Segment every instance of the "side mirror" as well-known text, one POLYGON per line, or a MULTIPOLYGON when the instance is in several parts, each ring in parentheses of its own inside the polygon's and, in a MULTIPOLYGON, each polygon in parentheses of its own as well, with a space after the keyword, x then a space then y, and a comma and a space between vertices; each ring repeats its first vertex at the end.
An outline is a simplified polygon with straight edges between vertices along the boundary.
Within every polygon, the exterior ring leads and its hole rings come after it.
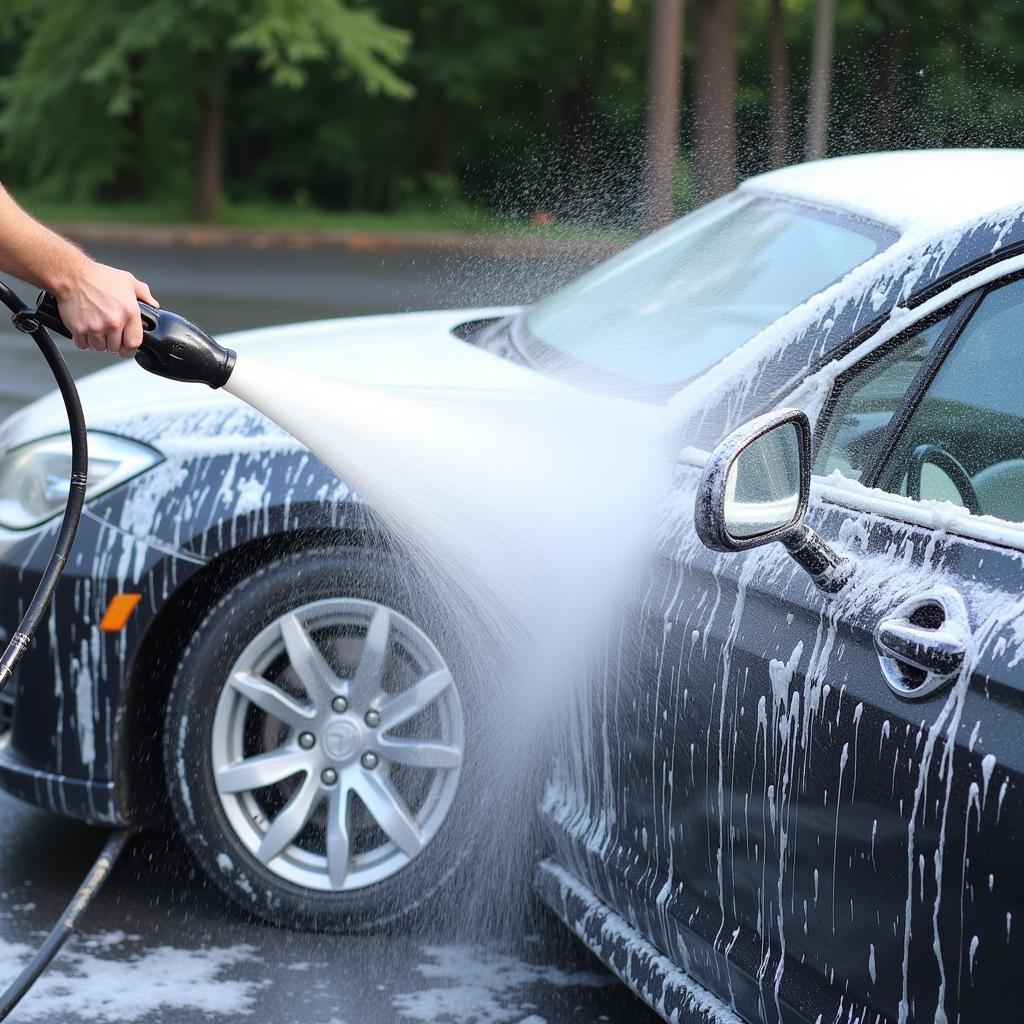
POLYGON ((695 527, 701 542, 714 551, 736 552, 777 541, 783 544, 823 592, 833 594, 841 590, 852 574, 852 564, 828 547, 815 532, 803 523, 809 497, 811 450, 811 430, 806 414, 794 408, 768 413, 745 424, 725 438, 711 454, 701 478, 695 502, 695 527))

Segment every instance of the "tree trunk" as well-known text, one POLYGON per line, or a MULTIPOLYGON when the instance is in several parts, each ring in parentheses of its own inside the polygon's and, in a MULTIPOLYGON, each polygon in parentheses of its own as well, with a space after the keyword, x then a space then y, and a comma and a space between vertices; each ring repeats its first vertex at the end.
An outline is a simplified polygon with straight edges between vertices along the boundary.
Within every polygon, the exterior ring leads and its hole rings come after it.
MULTIPOLYGON (((611 57, 612 53, 611 4, 607 2, 603 2, 598 5, 597 12, 593 89, 596 96, 600 97, 606 87, 611 67, 611 57)), ((659 4, 661 0, 654 0, 659 4)))
POLYGON ((221 46, 209 54, 206 64, 207 75, 200 92, 200 120, 196 143, 195 168, 192 207, 192 215, 197 222, 208 222, 216 219, 222 186, 222 165, 224 122, 224 52, 221 46))
POLYGON ((805 155, 806 160, 820 159, 826 155, 827 123, 829 110, 835 13, 835 0, 817 0, 814 33, 808 121, 805 155))
POLYGON ((675 163, 678 146, 683 24, 683 0, 656 0, 651 20, 651 38, 647 114, 643 228, 651 232, 671 220, 673 213, 673 190, 675 163))
POLYGON ((406 79, 415 91, 413 97, 406 105, 406 121, 404 141, 399 149, 390 175, 387 208, 392 210, 398 207, 403 199, 402 186, 407 177, 420 169, 421 127, 424 120, 424 82, 415 60, 423 45, 424 31, 420 0, 407 0, 405 12, 406 24, 411 35, 412 41, 408 67, 405 74, 406 79))
POLYGON ((778 168, 789 162, 789 63, 785 32, 785 23, 783 0, 771 0, 769 20, 769 56, 770 64, 769 87, 769 161, 771 167, 778 168))
POLYGON ((119 160, 114 180, 110 188, 110 197, 116 202, 144 199, 146 183, 144 171, 145 148, 143 108, 139 80, 143 70, 141 56, 133 54, 127 59, 127 73, 137 89, 129 110, 120 118, 125 137, 124 145, 119 150, 119 160))
POLYGON ((698 199, 705 202, 732 189, 736 179, 735 108, 736 80, 736 0, 698 0, 694 5, 696 58, 694 75, 695 143, 695 174, 698 199))
POLYGON ((900 121, 903 80, 903 64, 906 34, 903 26, 889 21, 886 26, 880 47, 877 86, 878 105, 876 110, 873 137, 873 148, 879 150, 891 148, 902 136, 900 121))
MULTIPOLYGON (((454 176, 456 172, 456 135, 455 112, 452 102, 443 85, 437 91, 435 112, 433 169, 444 176, 454 176)), ((458 11, 450 6, 443 11, 439 26, 439 37, 443 43, 456 38, 458 11)))
POLYGON ((440 174, 453 177, 456 173, 455 142, 455 120, 453 107, 446 93, 442 91, 438 93, 435 115, 433 168, 440 174))

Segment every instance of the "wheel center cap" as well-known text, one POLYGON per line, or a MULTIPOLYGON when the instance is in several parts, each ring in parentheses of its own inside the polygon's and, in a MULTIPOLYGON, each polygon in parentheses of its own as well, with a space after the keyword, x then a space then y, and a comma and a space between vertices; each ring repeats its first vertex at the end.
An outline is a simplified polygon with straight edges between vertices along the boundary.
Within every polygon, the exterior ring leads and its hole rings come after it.
POLYGON ((357 723, 348 719, 341 719, 331 723, 324 731, 322 740, 324 749, 329 757, 337 761, 347 761, 353 759, 361 750, 363 743, 363 732, 357 723))

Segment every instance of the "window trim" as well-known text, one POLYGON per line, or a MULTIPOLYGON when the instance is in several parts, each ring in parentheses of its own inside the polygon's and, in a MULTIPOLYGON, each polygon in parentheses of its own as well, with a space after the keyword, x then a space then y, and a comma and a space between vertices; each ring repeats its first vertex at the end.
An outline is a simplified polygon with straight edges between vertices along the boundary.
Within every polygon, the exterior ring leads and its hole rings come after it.
MULTIPOLYGON (((812 472, 821 475, 823 468, 821 461, 829 436, 834 426, 834 417, 840 398, 850 381, 859 377, 864 370, 887 356, 910 338, 948 317, 950 321, 923 362, 900 402, 896 406, 879 445, 886 445, 892 424, 917 381, 939 348, 945 344, 950 333, 963 325, 958 323, 961 310, 971 295, 952 300, 949 305, 931 313, 869 352, 835 377, 816 421, 813 441, 812 472)), ((877 459, 873 454, 858 481, 868 487, 867 478, 874 472, 877 459)))
POLYGON ((812 476, 810 508, 824 504, 853 513, 875 516, 906 527, 923 529, 933 534, 942 533, 961 541, 986 544, 1019 552, 1024 550, 1024 523, 1016 523, 989 515, 975 516, 949 503, 952 518, 943 517, 941 526, 937 526, 935 512, 927 502, 923 503, 905 496, 875 489, 869 490, 857 482, 843 477, 843 484, 834 484, 827 478, 812 476))
POLYGON ((927 357, 896 408, 880 443, 866 467, 863 481, 865 486, 872 488, 877 487, 883 471, 901 439, 903 434, 944 362, 953 349, 986 295, 991 291, 991 287, 983 287, 967 294, 953 312, 949 323, 927 357))
MULTIPOLYGON (((1001 250, 1000 258, 977 261, 930 287, 924 300, 919 292, 908 297, 905 308, 915 319, 905 329, 864 352, 854 361, 860 349, 871 345, 874 338, 885 329, 892 313, 877 316, 779 387, 760 407, 749 413, 746 419, 785 405, 802 405, 809 397, 805 389, 810 381, 830 392, 845 369, 827 376, 830 364, 841 363, 848 369, 871 357, 872 352, 935 318, 945 316, 976 290, 994 289, 1024 277, 1024 240, 1020 245, 1001 250)), ((842 483, 832 482, 812 466, 810 509, 822 503, 859 513, 877 516, 902 525, 936 531, 935 512, 918 501, 876 490, 867 490, 861 483, 842 477, 842 483)), ((1024 525, 988 516, 974 516, 950 504, 951 515, 942 517, 941 532, 957 538, 1024 552, 1024 525)), ((679 452, 677 464, 701 472, 712 452, 703 441, 685 445, 679 452)), ((812 419, 815 426, 812 448, 816 456, 820 440, 819 425, 823 425, 824 404, 812 419)))
MULTIPOLYGON (((911 330, 949 314, 965 296, 977 289, 1009 283, 1024 274, 1024 239, 1003 248, 999 248, 961 266, 946 276, 941 276, 919 292, 912 293, 905 301, 905 310, 915 316, 923 306, 930 306, 947 293, 952 293, 937 307, 942 313, 930 312, 922 314, 907 330, 911 330), (1003 268, 1004 264, 1011 264, 1013 269, 1007 272, 1003 268)), ((823 371, 832 363, 844 361, 883 330, 893 314, 890 310, 869 321, 816 359, 802 367, 756 406, 752 406, 746 418, 751 418, 777 408, 802 387, 805 382, 823 371)), ((820 439, 817 424, 822 421, 824 406, 816 419, 812 447, 813 456, 816 461, 820 439)), ((841 374, 828 382, 830 392, 825 401, 827 407, 833 385, 841 374)), ((870 358, 870 351, 861 358, 870 358)), ((887 345, 894 339, 889 339, 883 344, 887 345)), ((896 336, 902 338, 905 331, 896 336)), ((814 466, 812 474, 818 471, 814 466)))
MULTIPOLYGON (((928 503, 877 488, 877 483, 902 434, 940 368, 987 295, 1024 278, 1024 269, 1016 269, 999 277, 985 281, 932 313, 928 314, 847 368, 832 381, 829 393, 816 421, 813 440, 812 507, 816 498, 828 504, 856 512, 877 515, 909 525, 935 530, 934 513, 928 503), (912 334, 950 314, 951 319, 897 407, 882 439, 859 481, 843 477, 843 484, 832 483, 820 471, 821 446, 843 384, 861 368, 899 344, 912 334)), ((1024 549, 1024 524, 989 515, 974 515, 951 504, 955 518, 953 524, 945 523, 942 529, 959 538, 1017 550, 1024 549)))

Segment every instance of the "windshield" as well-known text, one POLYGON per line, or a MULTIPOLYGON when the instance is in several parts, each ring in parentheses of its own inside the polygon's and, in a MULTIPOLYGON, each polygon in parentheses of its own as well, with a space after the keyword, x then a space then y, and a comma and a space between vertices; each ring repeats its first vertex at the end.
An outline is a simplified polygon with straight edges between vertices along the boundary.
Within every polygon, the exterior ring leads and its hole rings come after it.
POLYGON ((871 224, 774 199, 733 192, 626 250, 525 312, 517 325, 517 338, 538 359, 558 354, 614 377, 656 385, 680 384, 694 378, 783 315, 875 254, 896 236, 871 224))

